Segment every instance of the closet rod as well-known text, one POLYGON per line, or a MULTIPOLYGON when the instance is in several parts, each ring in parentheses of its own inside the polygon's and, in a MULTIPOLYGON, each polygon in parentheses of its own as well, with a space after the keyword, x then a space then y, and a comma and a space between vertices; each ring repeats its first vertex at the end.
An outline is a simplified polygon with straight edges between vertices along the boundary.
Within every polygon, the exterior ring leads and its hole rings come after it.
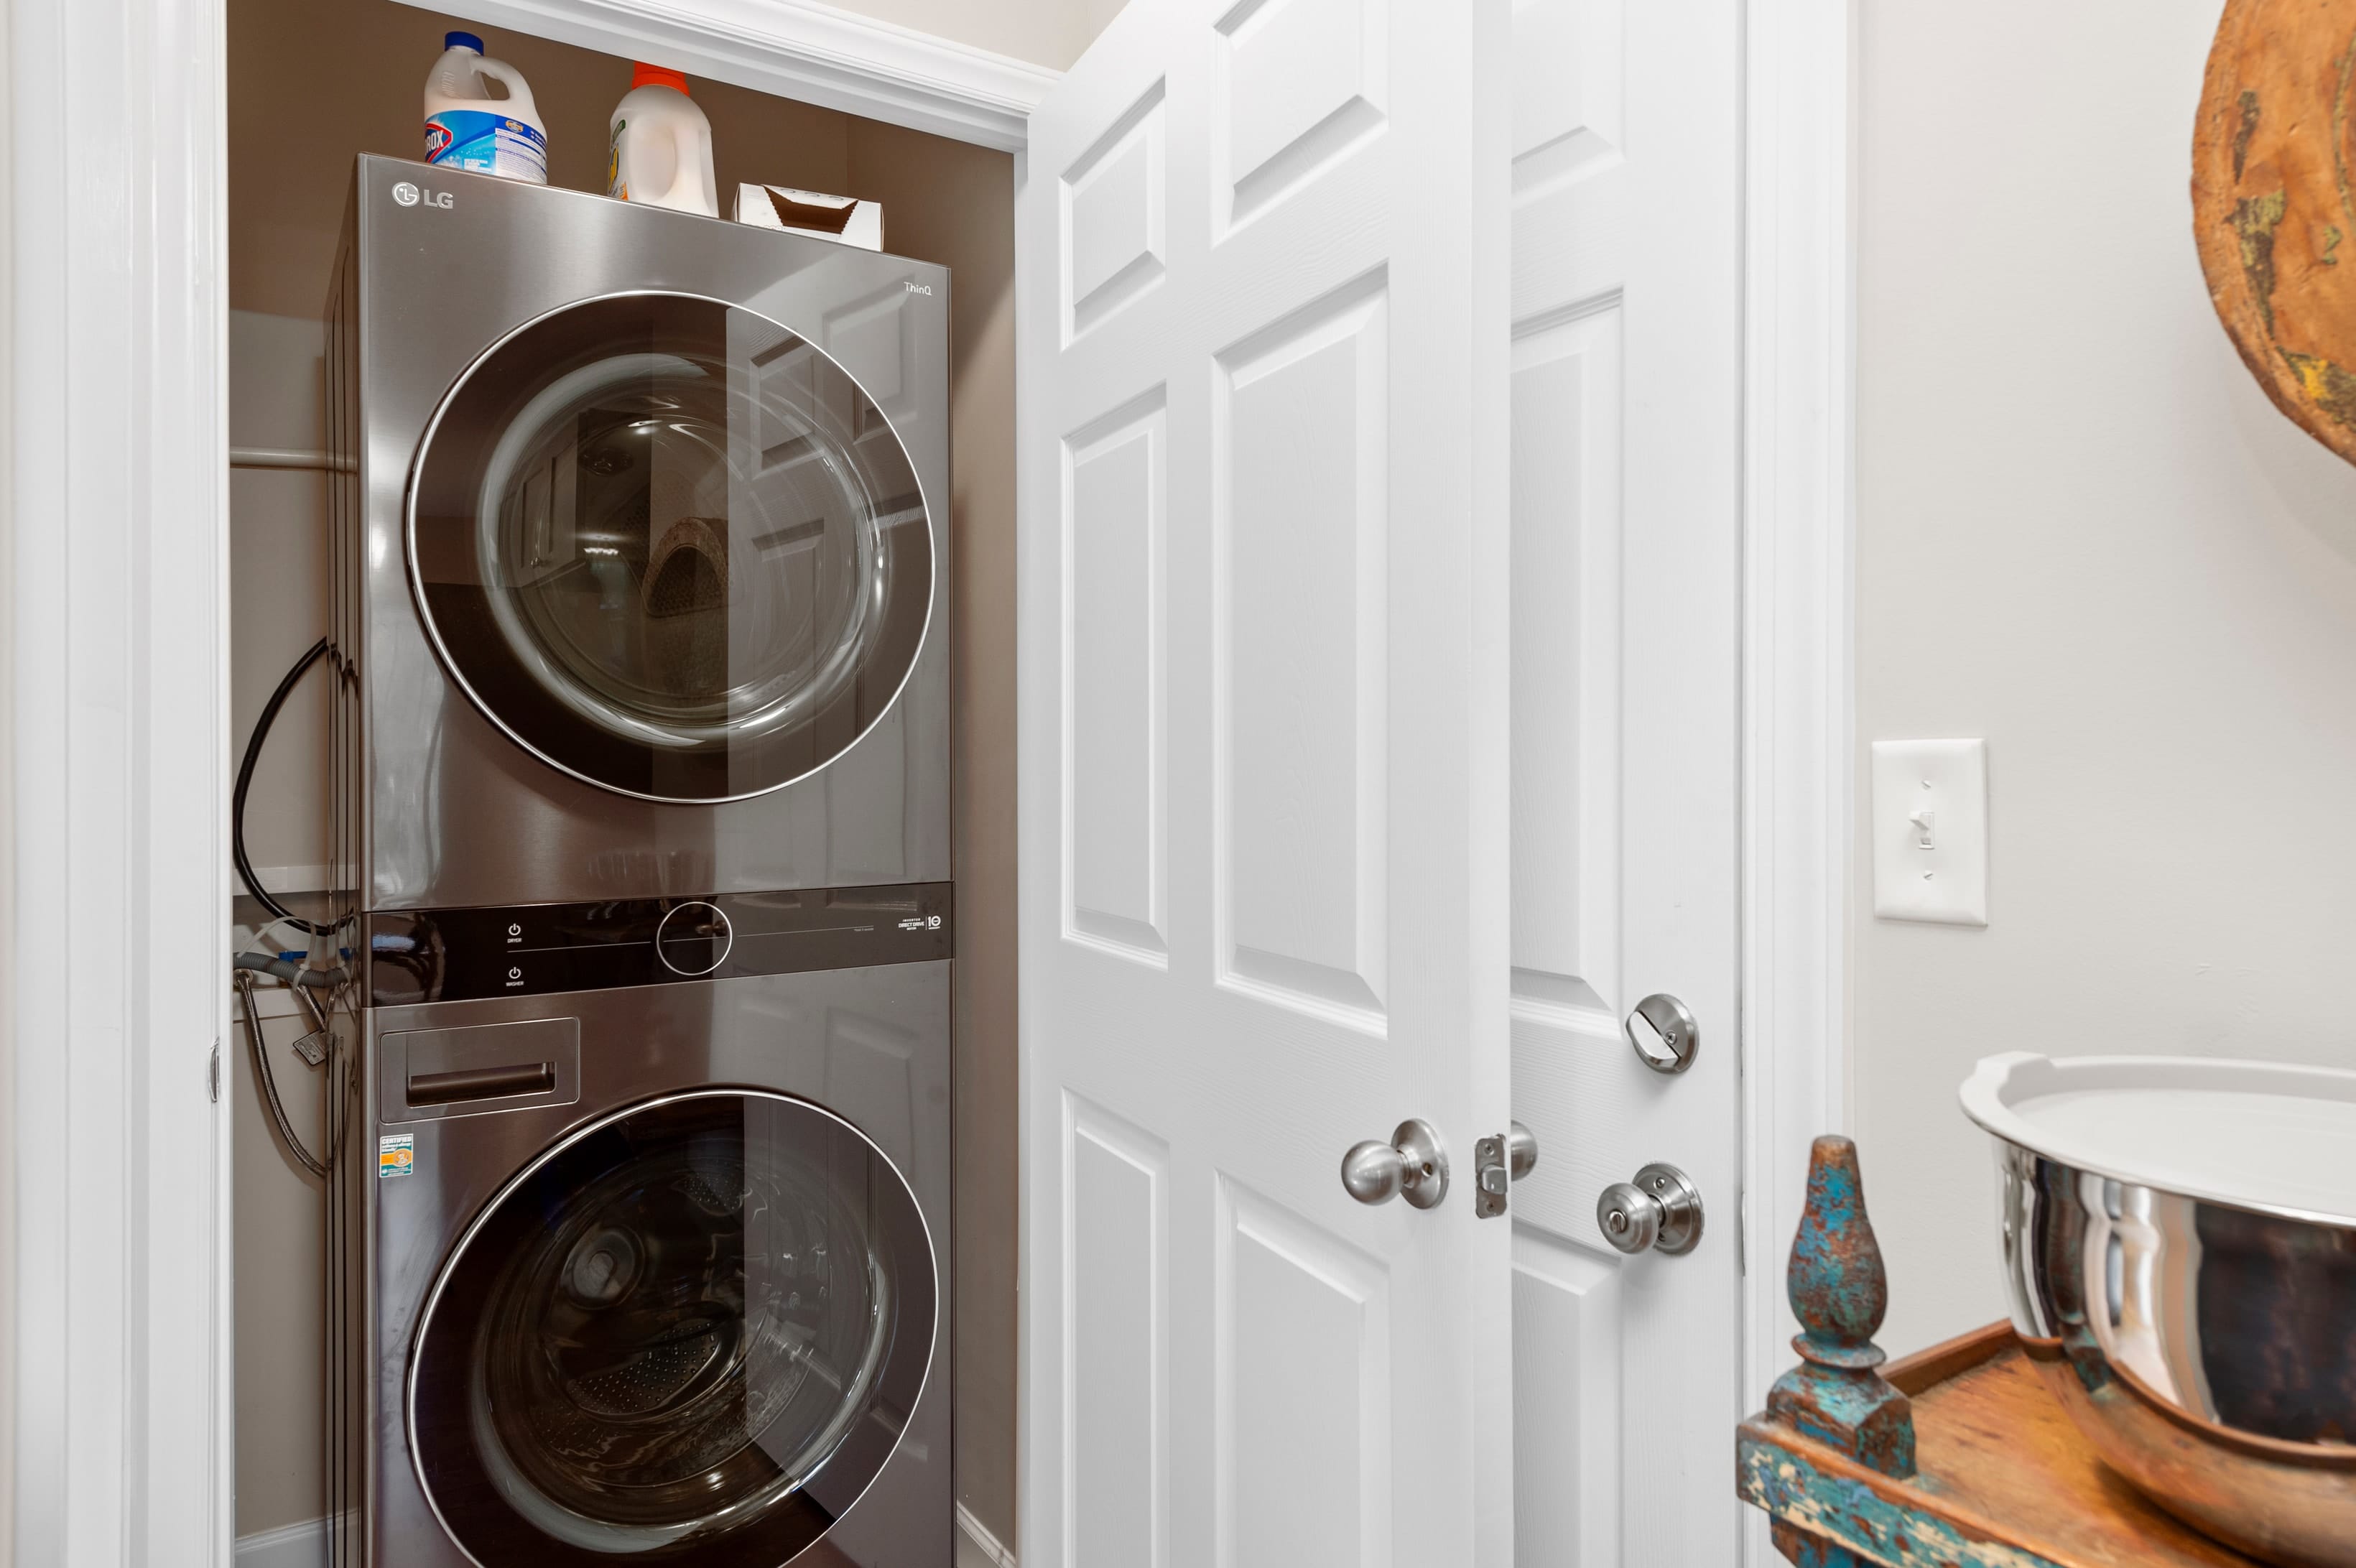
POLYGON ((328 472, 352 472, 354 465, 348 460, 338 460, 330 453, 319 450, 241 446, 232 446, 230 450, 230 467, 247 468, 311 470, 328 472))

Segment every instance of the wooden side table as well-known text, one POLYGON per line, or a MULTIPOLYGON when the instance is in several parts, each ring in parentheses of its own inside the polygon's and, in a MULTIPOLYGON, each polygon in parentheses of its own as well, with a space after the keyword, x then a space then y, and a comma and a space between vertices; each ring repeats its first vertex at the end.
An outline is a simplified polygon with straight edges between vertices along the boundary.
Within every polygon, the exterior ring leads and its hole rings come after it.
POLYGON ((2158 1509, 2102 1465, 2026 1361, 2008 1324, 1999 1322, 1885 1368, 1873 1338, 1887 1308, 1887 1278, 1866 1212, 1854 1144, 1829 1136, 1815 1144, 1805 1213, 1790 1264, 1790 1295, 1804 1332, 1794 1341, 1803 1363, 1776 1382, 1766 1409, 1740 1425, 1736 1446, 1737 1495, 1771 1514, 1778 1551, 1802 1568, 2260 1568, 2254 1561, 2204 1538, 2158 1509))

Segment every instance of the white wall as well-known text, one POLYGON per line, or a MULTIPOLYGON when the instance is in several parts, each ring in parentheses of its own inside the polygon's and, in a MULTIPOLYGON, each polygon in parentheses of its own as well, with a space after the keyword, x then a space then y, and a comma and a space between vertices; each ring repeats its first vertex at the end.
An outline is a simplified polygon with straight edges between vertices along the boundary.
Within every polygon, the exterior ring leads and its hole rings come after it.
MULTIPOLYGON (((326 474, 300 469, 234 468, 230 478, 232 618, 230 634, 231 737, 240 757, 263 705, 284 673, 329 628, 326 474)), ((327 798, 328 682, 316 667, 290 696, 272 731, 252 783, 246 825, 249 854, 273 893, 310 891, 326 886, 330 837, 327 798)), ((230 323, 231 446, 316 451, 326 445, 324 398, 325 326, 321 319, 232 309, 230 323)))
POLYGON ((2194 252, 2188 190, 2192 120, 2219 0, 1879 0, 1862 6, 1858 530, 1858 802, 1869 800, 1863 746, 1879 737, 1987 736, 1992 779, 1991 924, 1985 931, 1875 921, 1860 834, 1853 1022, 1854 1110, 1870 1204, 1890 1267, 1892 1307, 1884 1343, 1899 1352, 2001 1316, 1989 1156, 1954 1102, 1974 1060, 1993 1052, 2208 1054, 2356 1063, 2356 1023, 2344 985, 2356 940, 2356 841, 2341 822, 2356 775, 2356 472, 2276 413, 2235 357, 2209 305, 2194 252))
MULTIPOLYGON (((324 1195, 278 1142, 260 1097, 244 1034, 224 1036, 224 1090, 231 1099, 237 1525, 241 1535, 316 1517, 321 1512, 320 1435, 324 1429, 323 1369, 324 1195)), ((233 469, 230 482, 231 738, 240 754, 271 691, 299 655, 328 629, 325 475, 309 471, 233 469)), ((281 713, 255 776, 248 815, 248 849, 266 885, 282 893, 318 888, 329 854, 326 800, 327 682, 315 669, 281 713)), ((229 325, 231 446, 316 449, 324 446, 324 325, 318 320, 232 309, 229 325)), ((265 980, 256 991, 288 1114, 316 1152, 322 1141, 321 1079, 284 1048, 305 1030, 283 988, 265 980)))
POLYGON ((1120 9, 1124 0, 826 0, 837 7, 1060 70, 1067 68, 1120 9))

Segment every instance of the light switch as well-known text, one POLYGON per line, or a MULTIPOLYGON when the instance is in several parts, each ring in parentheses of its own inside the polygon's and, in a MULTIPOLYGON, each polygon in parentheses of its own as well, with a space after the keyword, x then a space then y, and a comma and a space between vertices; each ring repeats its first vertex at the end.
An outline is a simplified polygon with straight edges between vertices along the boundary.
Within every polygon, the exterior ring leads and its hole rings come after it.
POLYGON ((1876 741, 1872 746, 1872 838, 1876 916, 1886 918, 1984 927, 1987 922, 1987 780, 1985 740, 1977 739, 1876 741))

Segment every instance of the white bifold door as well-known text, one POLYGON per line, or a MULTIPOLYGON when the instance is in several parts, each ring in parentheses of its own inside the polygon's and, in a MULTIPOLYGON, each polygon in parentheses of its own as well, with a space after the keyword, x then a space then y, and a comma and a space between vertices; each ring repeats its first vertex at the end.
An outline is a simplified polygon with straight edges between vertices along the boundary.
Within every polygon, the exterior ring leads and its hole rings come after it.
MULTIPOLYGON (((1643 279, 1671 242, 1633 235, 1634 79, 1612 51, 1649 27, 1615 0, 1132 0, 1034 113, 1018 202, 1021 509, 1023 1177, 1020 1558, 1025 1568, 1449 1568, 1731 1562, 1734 1277, 1732 301, 1700 297, 1735 276, 1678 263, 1643 279), (1597 1227, 1598 1196, 1655 1160, 1692 1175, 1708 1217, 1690 1252, 1623 1255, 1597 1227), (1702 1055, 1678 1078, 1651 1072, 1620 1035, 1620 1016, 1649 990, 1678 994, 1700 1020, 1702 1055), (1515 1120, 1537 1139, 1537 1169, 1509 1184, 1515 1120), (1549 250, 1533 264, 1532 208, 1558 198, 1549 250), (1703 349, 1690 386, 1665 385, 1677 347, 1703 349), (1636 633, 1672 609, 1703 619, 1636 633), (1676 412, 1710 431, 1677 445, 1676 412)), ((1666 216, 1730 269, 1736 207, 1666 216)))

